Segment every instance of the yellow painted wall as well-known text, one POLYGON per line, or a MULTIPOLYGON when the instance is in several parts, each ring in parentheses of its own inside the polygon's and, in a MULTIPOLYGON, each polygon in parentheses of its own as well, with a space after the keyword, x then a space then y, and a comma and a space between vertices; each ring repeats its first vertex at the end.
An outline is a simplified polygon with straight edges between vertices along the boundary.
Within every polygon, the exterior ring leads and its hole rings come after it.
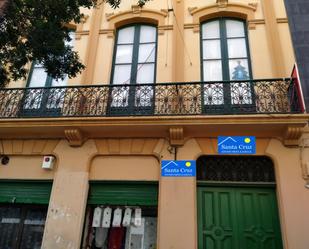
MULTIPOLYGON (((115 134, 115 138, 101 138, 88 139, 85 133, 86 142, 80 147, 71 147, 66 140, 31 139, 27 140, 4 140, 2 153, 10 156, 10 163, 6 166, 0 165, 0 179, 54 179, 51 202, 50 202, 42 248, 49 249, 78 248, 82 232, 89 184, 89 180, 118 180, 159 181, 159 195, 158 244, 160 249, 197 249, 196 184, 195 179, 168 179, 160 178, 160 159, 173 159, 166 137, 158 138, 135 138, 136 134, 128 134, 126 139, 116 137, 121 126, 117 126, 110 134, 115 134), (52 154, 57 157, 56 166, 53 171, 41 170, 42 155, 52 154), (59 213, 69 218, 61 220, 59 213)), ((94 14, 95 10, 84 10, 88 17, 85 23, 77 28, 79 37, 75 40, 75 49, 80 52, 82 62, 91 64, 85 77, 85 72, 74 79, 69 80, 70 85, 90 84, 86 81, 91 78, 91 84, 109 84, 115 38, 115 28, 107 19, 118 14, 128 12, 132 18, 138 18, 146 10, 148 18, 154 18, 159 24, 157 70, 157 82, 171 82, 182 77, 182 81, 199 81, 201 76, 200 69, 200 43, 199 22, 195 23, 195 16, 189 13, 195 9, 203 13, 216 4, 216 0, 168 0, 152 0, 139 12, 131 11, 135 0, 124 1, 116 11, 105 4, 94 14), (177 9, 176 20, 173 13, 166 14, 166 9, 173 7, 177 9), (173 47, 178 44, 182 48, 179 56, 173 47), (96 20, 100 22, 94 31, 96 20), (183 36, 179 34, 177 22, 179 26, 183 36)), ((274 161, 276 168, 278 201, 285 249, 308 249, 309 241, 307 234, 309 221, 306 215, 309 208, 308 190, 304 188, 304 182, 301 172, 299 156, 299 149, 285 147, 268 133, 266 128, 261 127, 261 133, 257 145, 257 155, 269 155, 274 161)), ((265 16, 265 9, 271 1, 265 0, 249 1, 254 4, 249 6, 247 0, 228 0, 229 6, 244 11, 250 8, 249 33, 249 43, 254 78, 289 77, 295 59, 293 53, 284 7, 283 0, 271 0, 275 7, 273 15, 265 16), (277 46, 282 48, 281 54, 275 54, 272 48, 277 46), (276 68, 275 61, 282 63, 282 70, 276 68), (270 32, 273 27, 277 32, 270 32), (252 6, 256 6, 256 10, 252 10, 252 6)), ((195 160, 201 155, 216 155, 216 139, 203 133, 195 132, 193 138, 186 140, 186 144, 178 149, 178 159, 190 159, 195 160)), ((25 87, 25 81, 11 82, 10 87, 25 87)), ((216 11, 225 11, 226 9, 215 6, 216 11)), ((244 124, 238 127, 239 132, 243 132, 244 124)), ((226 125, 224 132, 229 132, 226 125)), ((33 134, 29 128, 29 136, 33 134)))
MULTIPOLYGON (((165 30, 158 35, 157 82, 169 82, 177 80, 177 75, 180 75, 181 81, 197 81, 201 79, 200 66, 200 47, 199 42, 200 36, 199 31, 189 26, 194 24, 198 26, 199 22, 195 23, 194 16, 189 11, 196 9, 201 10, 201 13, 207 12, 207 8, 217 5, 215 0, 182 1, 168 0, 170 1, 157 0, 148 2, 141 10, 163 12, 170 8, 174 7, 175 15, 170 11, 159 25, 159 30, 165 25, 170 25, 171 30, 165 30), (180 49, 184 56, 177 60, 173 47, 180 43, 180 49), (180 30, 184 35, 179 35, 180 30)), ((251 54, 253 74, 253 78, 289 77, 295 60, 294 57, 283 0, 270 1, 260 0, 251 1, 249 4, 247 0, 229 0, 227 9, 216 7, 213 10, 224 12, 230 8, 234 11, 223 15, 238 15, 243 11, 247 11, 248 6, 255 6, 256 10, 249 10, 252 12, 248 18, 250 23, 249 36, 249 45, 251 54), (269 16, 265 15, 265 8, 268 9, 269 4, 273 4, 274 8, 274 12, 271 16, 276 24, 272 23, 268 21, 269 16), (282 70, 277 73, 275 64, 279 61, 282 66, 282 70), (282 49, 274 56, 274 49, 280 45, 282 49), (272 30, 277 30, 277 32, 270 32, 268 27, 269 22, 272 30), (254 28, 252 28, 252 22, 254 22, 254 28)), ((87 77, 85 77, 86 71, 74 78, 69 80, 68 85, 91 84, 109 84, 111 80, 112 60, 113 54, 115 27, 111 26, 110 17, 124 13, 131 13, 131 18, 138 18, 141 14, 132 11, 132 7, 136 4, 135 0, 122 1, 119 9, 113 9, 107 4, 101 5, 102 18, 97 20, 94 16, 95 11, 86 9, 83 10, 86 16, 85 23, 77 25, 77 38, 75 41, 75 50, 79 52, 81 60, 88 68, 87 77), (99 30, 93 30, 95 21, 100 21, 99 30), (94 38, 90 38, 90 33, 101 33, 94 38), (89 57, 90 49, 94 55, 89 57), (99 40, 95 43, 93 39, 99 40)), ((11 83, 8 87, 24 87, 26 80, 11 83)), ((157 18, 155 14, 146 14, 150 17, 157 18)))
MULTIPOLYGON (((196 248, 197 234, 196 197, 196 182, 194 178, 160 178, 159 163, 158 158, 169 160, 174 158, 170 151, 168 142, 160 139, 135 139, 107 139, 89 140, 81 147, 70 147, 67 141, 63 140, 54 145, 49 154, 54 154, 57 158, 56 167, 51 171, 41 169, 42 155, 32 155, 33 150, 17 149, 13 152, 12 148, 22 148, 23 142, 6 140, 4 144, 5 152, 9 152, 10 160, 8 165, 0 167, 0 179, 29 179, 38 180, 53 179, 54 181, 44 237, 43 248, 65 248, 71 243, 76 248, 78 247, 82 232, 89 182, 90 180, 151 181, 159 181, 159 192, 158 243, 162 249, 172 247, 180 249, 196 248), (61 214, 68 218, 62 219, 61 214), (178 219, 181 215, 182 219, 178 219)), ((300 165, 300 150, 296 148, 287 148, 277 139, 257 138, 257 155, 267 155, 274 161, 277 185, 277 193, 280 217, 281 227, 285 249, 305 249, 309 242, 306 232, 309 228, 309 221, 306 215, 309 205, 308 189, 304 187, 305 182, 302 177, 302 171, 300 165)), ((195 160, 202 155, 217 155, 216 138, 202 137, 187 140, 184 145, 178 149, 177 160, 195 160)), ((309 152, 307 148, 303 152, 304 161, 308 160, 309 152)), ((45 140, 38 142, 26 143, 28 146, 41 143, 45 140)))
POLYGON ((142 181, 158 181, 160 172, 159 163, 157 158, 148 156, 110 156, 106 157, 98 156, 93 159, 90 168, 89 180, 126 180, 130 181, 138 179, 142 181))
POLYGON ((53 179, 55 170, 50 170, 42 169, 43 156, 9 156, 10 160, 8 165, 1 165, 0 168, 0 180, 3 179, 15 179, 32 180, 30 179, 37 180, 42 180, 53 179))

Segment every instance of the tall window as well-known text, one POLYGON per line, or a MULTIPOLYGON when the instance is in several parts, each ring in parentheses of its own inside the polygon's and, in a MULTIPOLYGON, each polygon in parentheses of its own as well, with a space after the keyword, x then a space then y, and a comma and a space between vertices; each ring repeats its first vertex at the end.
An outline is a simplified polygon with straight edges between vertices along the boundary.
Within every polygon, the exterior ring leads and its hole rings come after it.
POLYGON ((204 83, 203 88, 204 111, 208 112, 221 110, 228 113, 233 112, 242 112, 245 107, 247 112, 249 108, 254 108, 254 90, 252 85, 249 81, 245 82, 244 81, 251 79, 251 69, 247 35, 245 22, 241 20, 225 18, 221 18, 202 23, 201 36, 201 46, 202 76, 202 81, 213 81, 217 83, 204 83), (230 83, 224 83, 219 81, 230 81, 230 83))
POLYGON ((115 46, 113 67, 111 81, 112 85, 133 84, 138 84, 142 86, 133 87, 121 87, 113 86, 113 90, 111 96, 111 106, 118 109, 130 107, 134 108, 135 111, 140 108, 149 108, 152 104, 153 87, 142 85, 143 84, 150 84, 155 82, 157 35, 157 31, 155 27, 148 25, 143 25, 137 24, 118 29, 115 46))
MULTIPOLYGON (((61 79, 56 80, 51 77, 46 73, 45 69, 42 64, 37 63, 33 63, 29 77, 27 86, 30 87, 40 87, 59 86, 65 86, 67 83, 67 79, 69 78, 65 77, 62 81, 61 79)), ((73 47, 73 43, 75 38, 75 33, 70 31, 69 36, 70 34, 71 41, 65 44, 73 47)))
POLYGON ((156 27, 145 25, 135 25, 119 29, 118 32, 116 46, 115 50, 114 67, 112 81, 113 84, 144 83, 154 83, 155 79, 156 46, 156 27))
MULTIPOLYGON (((49 113, 55 115, 55 113, 60 113, 60 109, 63 102, 63 96, 65 92, 65 89, 61 88, 48 89, 43 87, 53 87, 66 86, 68 78, 67 75, 63 80, 61 79, 55 80, 47 74, 44 67, 39 63, 33 62, 29 76, 27 84, 28 88, 24 97, 24 102, 23 107, 21 111, 21 115, 28 116, 33 116, 40 115, 40 112, 44 112, 46 116, 49 113)), ((65 44, 72 47, 75 36, 74 31, 69 33, 71 41, 65 44)))
POLYGON ((222 18, 207 22, 202 25, 202 42, 203 80, 206 81, 235 80, 246 80, 251 78, 249 56, 246 31, 244 22, 240 20, 222 18))

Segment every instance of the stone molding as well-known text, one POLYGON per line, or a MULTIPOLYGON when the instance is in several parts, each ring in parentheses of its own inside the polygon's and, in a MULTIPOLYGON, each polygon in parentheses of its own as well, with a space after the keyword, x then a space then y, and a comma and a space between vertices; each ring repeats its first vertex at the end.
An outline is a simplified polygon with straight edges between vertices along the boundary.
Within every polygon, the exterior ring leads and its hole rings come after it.
MULTIPOLYGON (((249 29, 254 29, 255 25, 253 21, 255 18, 255 12, 257 9, 257 3, 248 3, 247 5, 243 4, 234 3, 230 3, 226 0, 218 0, 216 4, 210 5, 203 7, 199 8, 195 7, 189 7, 188 10, 190 14, 193 18, 192 24, 190 24, 193 28, 193 32, 199 32, 200 23, 206 20, 216 17, 220 17, 224 16, 235 17, 241 18, 247 20, 249 24, 249 29)), ((188 28, 189 24, 186 24, 188 28)))
POLYGON ((145 9, 140 7, 136 5, 132 5, 131 10, 127 11, 120 12, 116 14, 114 13, 106 13, 105 16, 107 20, 109 23, 107 31, 108 30, 112 30, 115 32, 116 29, 121 26, 133 23, 142 22, 144 22, 152 24, 157 25, 159 30, 159 34, 163 34, 166 29, 164 28, 167 26, 165 22, 165 19, 168 15, 168 10, 162 9, 159 11, 151 9, 145 9))

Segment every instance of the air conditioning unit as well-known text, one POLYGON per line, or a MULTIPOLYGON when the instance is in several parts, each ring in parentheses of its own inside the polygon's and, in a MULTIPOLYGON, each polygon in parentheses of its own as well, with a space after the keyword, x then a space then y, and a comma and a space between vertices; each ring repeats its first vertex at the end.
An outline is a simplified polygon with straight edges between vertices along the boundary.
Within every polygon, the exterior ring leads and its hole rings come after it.
POLYGON ((44 156, 43 159, 42 168, 45 169, 52 170, 54 166, 55 158, 54 156, 44 156))

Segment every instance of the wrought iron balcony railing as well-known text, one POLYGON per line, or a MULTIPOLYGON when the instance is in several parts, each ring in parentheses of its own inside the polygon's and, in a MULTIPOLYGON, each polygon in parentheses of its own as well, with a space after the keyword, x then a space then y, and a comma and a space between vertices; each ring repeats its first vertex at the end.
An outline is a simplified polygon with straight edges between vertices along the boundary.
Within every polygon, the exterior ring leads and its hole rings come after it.
POLYGON ((278 113, 302 113, 298 91, 293 79, 270 79, 266 80, 232 81, 212 82, 168 83, 147 84, 113 85, 70 86, 66 87, 34 88, 8 88, 0 90, 0 118, 56 117, 123 116, 148 116, 171 115, 203 115, 226 114, 255 114, 278 113))

